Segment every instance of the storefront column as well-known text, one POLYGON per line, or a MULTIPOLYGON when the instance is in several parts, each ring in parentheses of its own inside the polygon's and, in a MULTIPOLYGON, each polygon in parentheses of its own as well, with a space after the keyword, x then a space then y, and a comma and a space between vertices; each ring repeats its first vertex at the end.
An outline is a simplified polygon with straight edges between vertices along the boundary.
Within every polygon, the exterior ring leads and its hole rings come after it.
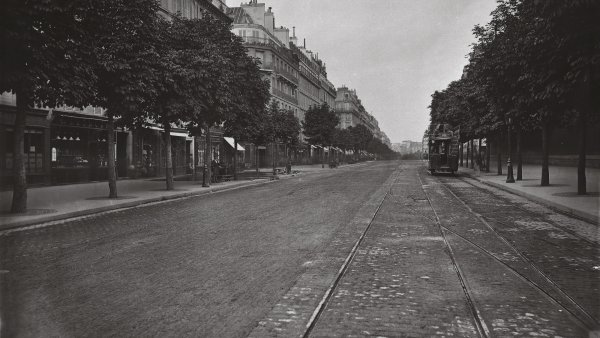
POLYGON ((48 185, 52 183, 52 156, 51 133, 51 128, 44 128, 44 158, 43 162, 44 178, 44 184, 48 184, 48 185))
POLYGON ((127 169, 133 162, 133 134, 131 130, 129 130, 127 135, 126 144, 126 153, 127 169))

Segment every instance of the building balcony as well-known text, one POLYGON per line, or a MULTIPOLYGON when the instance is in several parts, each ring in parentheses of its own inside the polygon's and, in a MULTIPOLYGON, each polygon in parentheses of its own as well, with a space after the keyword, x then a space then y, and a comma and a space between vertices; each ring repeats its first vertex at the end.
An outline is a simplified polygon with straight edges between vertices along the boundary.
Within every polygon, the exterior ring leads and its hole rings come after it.
POLYGON ((308 81, 312 82, 315 86, 319 87, 320 85, 320 83, 319 78, 313 75, 308 72, 304 71, 305 72, 301 72, 301 76, 304 76, 308 81))
POLYGON ((292 73, 281 67, 279 67, 272 63, 262 62, 261 66, 259 67, 263 70, 266 70, 273 71, 275 74, 277 76, 289 83, 293 86, 297 87, 299 83, 299 80, 297 76, 296 76, 292 73))
POLYGON ((275 70, 276 74, 283 78, 284 78, 293 84, 297 86, 298 86, 299 82, 299 81, 298 77, 284 68, 280 67, 275 67, 275 70))
POLYGON ((280 90, 276 88, 272 88, 272 92, 273 96, 274 96, 287 101, 293 104, 297 105, 299 103, 298 102, 297 98, 280 90))
POLYGON ((260 37, 248 36, 243 36, 245 37, 240 37, 243 41, 244 46, 245 45, 249 45, 265 47, 279 48, 280 46, 278 45, 273 41, 269 38, 260 37))

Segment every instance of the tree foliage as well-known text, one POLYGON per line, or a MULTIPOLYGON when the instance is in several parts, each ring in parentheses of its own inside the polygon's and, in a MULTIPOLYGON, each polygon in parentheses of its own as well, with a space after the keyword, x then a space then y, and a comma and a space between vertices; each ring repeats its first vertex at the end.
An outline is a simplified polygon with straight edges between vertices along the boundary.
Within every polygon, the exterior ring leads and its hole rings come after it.
MULTIPOLYGON (((547 150, 548 130, 550 126, 571 124, 576 120, 579 127, 580 147, 579 176, 585 176, 585 121, 599 119, 595 113, 600 107, 600 35, 600 2, 582 0, 560 1, 501 0, 493 12, 491 21, 483 26, 476 26, 473 31, 477 40, 470 55, 470 59, 461 80, 452 82, 445 90, 432 94, 431 113, 431 123, 459 124, 465 140, 500 132, 509 122, 521 132, 541 128, 543 136, 543 148, 547 150)), ((543 152, 542 185, 547 185, 547 151, 543 152)), ((579 185, 580 189, 585 186, 583 178, 579 185)))
POLYGON ((91 92, 88 88, 93 88, 96 77, 93 71, 93 52, 87 32, 85 16, 90 11, 90 3, 86 1, 67 1, 53 0, 31 3, 27 1, 9 0, 4 2, 0 14, 0 43, 3 47, 0 53, 0 92, 11 92, 17 95, 17 107, 13 135, 14 140, 13 159, 13 183, 12 212, 25 212, 27 205, 27 183, 24 159, 24 133, 27 113, 34 105, 56 107, 65 104, 76 106, 86 106, 90 101, 91 92))
POLYGON ((93 6, 87 1, 72 1, 50 0, 33 4, 26 1, 8 0, 3 3, 0 13, 0 42, 3 48, 0 58, 0 92, 11 91, 17 95, 17 100, 25 101, 28 106, 37 105, 55 107, 65 104, 79 106, 90 104, 90 88, 94 87, 96 77, 93 66, 93 50, 88 29, 88 16, 93 6))
POLYGON ((476 26, 473 30, 477 40, 470 55, 470 61, 461 80, 452 82, 445 90, 432 94, 431 119, 433 123, 461 124, 461 131, 468 131, 473 136, 484 135, 502 128, 509 118, 525 130, 536 128, 544 121, 563 123, 573 120, 572 110, 583 102, 598 108, 598 81, 600 61, 600 23, 595 14, 600 13, 598 2, 582 1, 571 2, 502 0, 492 14, 492 20, 485 26, 476 26), (582 84, 589 84, 584 100, 574 100, 575 96, 581 99, 582 84))
POLYGON ((269 105, 268 114, 268 120, 263 122, 268 125, 270 130, 269 135, 273 142, 277 142, 278 141, 290 147, 294 147, 298 145, 301 128, 298 118, 294 116, 293 112, 286 110, 280 108, 279 104, 275 100, 269 105))
MULTIPOLYGON (((157 92, 158 74, 155 70, 159 60, 160 33, 163 26, 158 13, 158 4, 152 0, 134 0, 126 2, 115 0, 103 0, 94 3, 94 12, 87 21, 91 38, 91 43, 94 48, 94 71, 97 77, 93 105, 105 108, 108 119, 108 154, 115 154, 114 119, 118 119, 119 125, 128 127, 145 122, 147 116, 143 113, 148 111, 157 92)), ((108 173, 109 197, 117 198, 115 163, 114 156, 108 156, 108 173)))
POLYGON ((325 103, 319 106, 315 105, 310 107, 305 116, 305 121, 302 122, 303 131, 306 136, 309 143, 315 145, 328 146, 332 144, 335 129, 339 122, 339 116, 325 103))

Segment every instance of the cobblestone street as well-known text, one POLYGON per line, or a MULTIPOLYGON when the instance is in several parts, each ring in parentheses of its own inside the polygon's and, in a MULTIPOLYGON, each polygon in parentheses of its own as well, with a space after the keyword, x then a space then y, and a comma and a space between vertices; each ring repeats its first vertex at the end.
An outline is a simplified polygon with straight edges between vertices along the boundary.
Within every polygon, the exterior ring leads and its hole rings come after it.
POLYGON ((461 176, 429 176, 421 162, 377 162, 300 176, 271 184, 137 207, 34 229, 0 234, 1 313, 7 336, 128 336, 289 337, 408 336, 502 337, 509 336, 583 337, 598 327, 600 303, 599 239, 597 226, 556 213, 540 205, 461 176))

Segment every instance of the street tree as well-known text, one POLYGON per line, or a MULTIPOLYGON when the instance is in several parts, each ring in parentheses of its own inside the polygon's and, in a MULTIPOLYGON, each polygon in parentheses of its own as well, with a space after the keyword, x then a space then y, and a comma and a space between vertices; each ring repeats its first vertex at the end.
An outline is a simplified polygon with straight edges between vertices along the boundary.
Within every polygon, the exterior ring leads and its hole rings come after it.
MULTIPOLYGON (((231 32, 229 23, 215 17, 205 12, 201 19, 184 22, 190 32, 190 39, 186 40, 186 46, 190 50, 187 66, 190 77, 192 95, 191 100, 194 106, 190 119, 189 127, 194 128, 202 127, 205 131, 207 148, 211 148, 210 129, 218 125, 227 124, 229 131, 243 137, 244 132, 241 128, 246 124, 251 124, 252 115, 260 115, 270 97, 267 84, 262 77, 256 60, 247 55, 247 50, 242 44, 242 40, 231 32)), ((210 151, 205 151, 205 163, 209 162, 210 151)), ((211 176, 211 169, 209 165, 207 176, 211 176)))
POLYGON ((88 21, 91 38, 94 49, 94 72, 97 77, 95 89, 94 105, 105 108, 108 121, 107 135, 108 143, 108 174, 109 198, 117 198, 115 162, 115 146, 114 131, 116 118, 122 127, 130 127, 141 124, 148 117, 144 113, 150 108, 152 100, 157 94, 158 74, 155 70, 158 62, 161 30, 164 25, 157 13, 159 5, 153 0, 133 0, 125 2, 118 0, 102 0, 94 3, 95 15, 88 21))
POLYGON ((365 126, 361 124, 354 127, 349 128, 351 133, 354 146, 354 150, 355 155, 361 151, 366 151, 369 143, 372 140, 373 136, 372 132, 365 126))
MULTIPOLYGON (((200 19, 189 20, 177 16, 166 22, 161 39, 160 62, 157 72, 162 80, 159 92, 154 101, 152 112, 154 119, 162 124, 165 130, 167 182, 167 189, 173 189, 173 184, 170 133, 171 125, 187 125, 190 130, 203 129, 206 137, 205 163, 209 162, 211 144, 210 131, 211 127, 221 124, 238 112, 251 113, 256 107, 264 103, 268 96, 255 61, 247 56, 245 48, 241 44, 240 40, 231 33, 229 24, 222 21, 205 12, 200 19), (257 90, 247 91, 251 86, 256 86, 257 90)), ((209 165, 206 176, 211 177, 211 169, 209 165)))
POLYGON ((578 138, 578 194, 587 194, 585 173, 586 159, 586 124, 599 122, 597 112, 600 107, 600 64, 598 60, 600 53, 600 22, 597 17, 600 12, 600 4, 596 1, 575 0, 567 2, 546 2, 520 3, 518 7, 519 13, 524 19, 531 23, 525 40, 530 63, 535 66, 535 97, 541 101, 550 101, 549 108, 555 107, 559 109, 554 120, 562 123, 575 121, 578 138))
POLYGON ((273 100, 269 105, 267 111, 268 117, 265 123, 267 125, 268 135, 273 145, 273 154, 272 158, 273 170, 273 174, 275 174, 275 150, 277 142, 285 145, 286 149, 286 157, 288 156, 287 151, 288 147, 292 147, 298 145, 301 128, 299 120, 294 115, 292 111, 281 109, 277 101, 273 100))
MULTIPOLYGON (((302 122, 303 131, 306 136, 309 143, 313 145, 318 145, 324 147, 332 145, 334 132, 336 127, 339 123, 339 116, 331 109, 327 103, 323 103, 321 106, 314 105, 309 108, 305 116, 305 121, 302 122)), ((322 167, 324 167, 324 156, 321 156, 322 167)))
POLYGON ((194 30, 191 21, 177 16, 167 20, 159 21, 160 29, 156 47, 158 58, 153 70, 159 80, 155 83, 156 94, 148 106, 146 113, 149 121, 160 124, 164 130, 166 181, 166 190, 174 190, 171 138, 170 134, 172 126, 181 126, 190 121, 195 110, 200 108, 196 105, 197 91, 203 90, 198 76, 191 67, 202 57, 197 46, 205 41, 202 36, 198 36, 194 30))
MULTIPOLYGON (((232 86, 228 87, 233 90, 232 95, 236 107, 232 113, 228 114, 223 124, 225 134, 234 138, 234 148, 237 149, 238 141, 247 141, 251 142, 255 140, 255 136, 261 134, 263 129, 260 124, 264 120, 265 108, 270 99, 269 82, 263 79, 256 61, 248 58, 240 57, 239 69, 235 74, 236 78, 232 86)), ((237 180, 237 153, 234 157, 234 180, 237 180)))
POLYGON ((346 151, 350 149, 353 149, 353 144, 352 135, 350 131, 350 129, 346 128, 344 129, 336 128, 334 133, 333 140, 333 144, 337 147, 341 148, 344 152, 344 158, 345 160, 346 151))
POLYGON ((11 211, 15 213, 25 212, 27 207, 27 179, 24 158, 24 135, 27 112, 35 106, 42 107, 58 107, 64 104, 80 107, 89 105, 96 77, 92 68, 93 50, 90 43, 86 19, 92 4, 86 1, 71 1, 49 0, 33 4, 26 1, 8 0, 3 2, 0 14, 0 43, 3 47, 0 57, 0 92, 11 92, 16 95, 16 110, 13 133, 13 191, 11 211))

